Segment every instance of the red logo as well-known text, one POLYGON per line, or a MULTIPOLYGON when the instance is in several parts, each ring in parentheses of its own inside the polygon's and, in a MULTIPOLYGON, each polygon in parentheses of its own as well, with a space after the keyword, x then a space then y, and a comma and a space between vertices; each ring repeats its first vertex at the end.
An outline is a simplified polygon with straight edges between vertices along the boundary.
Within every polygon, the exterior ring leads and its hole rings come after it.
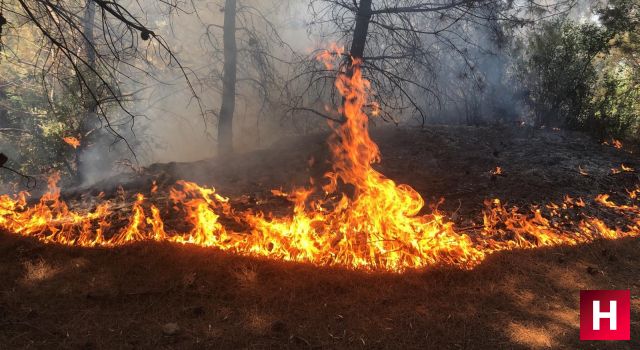
POLYGON ((630 340, 630 290, 588 290, 586 291, 580 291, 580 340, 630 340))

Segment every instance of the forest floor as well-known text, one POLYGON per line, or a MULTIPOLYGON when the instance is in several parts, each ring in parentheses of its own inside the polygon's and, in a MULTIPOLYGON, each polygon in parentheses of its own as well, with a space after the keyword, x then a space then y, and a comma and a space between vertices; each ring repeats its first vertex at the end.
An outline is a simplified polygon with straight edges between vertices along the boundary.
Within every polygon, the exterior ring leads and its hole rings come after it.
MULTIPOLYGON (((446 349, 628 349, 640 347, 640 239, 598 241, 583 245, 507 251, 494 254, 470 271, 445 266, 400 274, 355 271, 243 257, 210 249, 161 243, 144 243, 111 249, 74 248, 45 244, 4 232, 0 234, 0 349, 32 348, 99 349, 309 348, 446 349), (579 342, 579 291, 583 289, 632 289, 632 342, 579 342)), ((600 193, 610 193, 614 199, 640 183, 636 172, 612 173, 611 169, 623 165, 640 169, 637 151, 604 145, 578 133, 520 128, 431 127, 426 131, 404 128, 384 128, 371 131, 374 139, 380 146, 383 162, 375 167, 397 182, 412 185, 430 204, 445 198, 439 209, 461 228, 481 222, 484 199, 499 198, 507 204, 523 207, 562 201, 564 196, 591 198, 600 193), (490 174, 497 167, 501 167, 502 175, 490 174)), ((128 182, 124 187, 141 192, 155 179, 163 189, 179 178, 217 187, 218 192, 238 202, 263 199, 277 211, 288 207, 269 199, 271 188, 305 185, 309 177, 319 178, 329 166, 324 134, 282 140, 266 150, 251 152, 232 159, 155 165, 146 169, 146 175, 128 182)), ((114 181, 93 185, 90 192, 109 190, 114 181)), ((64 194, 71 199, 77 192, 64 194)))

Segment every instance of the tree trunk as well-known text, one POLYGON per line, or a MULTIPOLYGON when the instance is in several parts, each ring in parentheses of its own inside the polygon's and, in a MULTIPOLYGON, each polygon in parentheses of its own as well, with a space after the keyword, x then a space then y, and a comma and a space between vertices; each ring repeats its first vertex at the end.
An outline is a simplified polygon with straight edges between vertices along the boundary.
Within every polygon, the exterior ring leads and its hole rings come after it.
POLYGON ((85 38, 85 48, 87 59, 87 63, 91 68, 95 69, 96 58, 96 54, 94 48, 95 40, 94 36, 95 10, 96 12, 94 0, 87 0, 87 1, 84 19, 84 26, 83 30, 85 38))
POLYGON ((8 105, 4 105, 8 102, 8 97, 5 91, 4 87, 6 86, 2 80, 0 80, 0 101, 3 101, 0 105, 0 123, 3 127, 7 127, 11 124, 9 124, 9 120, 8 105))
MULTIPOLYGON (((364 52, 368 33, 368 29, 371 17, 372 0, 361 0, 356 15, 356 23, 352 40, 351 48, 349 53, 350 57, 347 58, 347 66, 346 73, 348 77, 353 77, 353 61, 358 60, 362 61, 364 57, 364 52)), ((341 119, 342 123, 346 121, 346 116, 342 114, 341 119)), ((342 99, 342 107, 346 103, 344 96, 342 99)))
POLYGON ((237 58, 236 33, 236 0, 225 0, 223 38, 224 52, 223 83, 222 102, 219 115, 218 132, 218 155, 227 155, 233 153, 233 119, 235 107, 237 58))
MULTIPOLYGON (((96 6, 94 0, 87 0, 83 21, 83 32, 85 39, 84 47, 85 51, 88 72, 86 81, 89 86, 85 87, 95 95, 97 88, 94 73, 96 66, 96 59, 94 30, 96 6)), ((84 181, 81 155, 86 149, 89 143, 87 135, 91 132, 92 127, 97 111, 97 104, 90 92, 88 92, 84 99, 84 104, 86 112, 80 121, 79 130, 79 136, 80 145, 75 149, 76 161, 76 182, 81 183, 84 181)))
MULTIPOLYGON (((368 33, 368 29, 371 17, 372 0, 361 0, 356 16, 356 23, 350 51, 350 56, 354 59, 358 59, 362 60, 364 56, 364 52, 368 33)), ((348 73, 349 75, 353 74, 351 61, 349 61, 349 66, 348 73)))

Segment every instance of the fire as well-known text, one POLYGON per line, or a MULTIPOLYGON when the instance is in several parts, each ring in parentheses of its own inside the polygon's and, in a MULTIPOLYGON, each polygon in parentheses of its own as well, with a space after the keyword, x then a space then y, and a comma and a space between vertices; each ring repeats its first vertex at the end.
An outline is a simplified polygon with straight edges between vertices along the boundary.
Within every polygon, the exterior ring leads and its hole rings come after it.
POLYGON ((610 143, 606 141, 605 141, 602 143, 603 145, 612 146, 617 149, 622 149, 623 147, 623 143, 620 141, 616 139, 612 139, 610 143))
POLYGON ((502 175, 503 171, 502 173, 502 168, 498 166, 494 169, 490 171, 491 175, 502 175))
POLYGON ((622 172, 634 172, 635 170, 636 169, 623 165, 625 164, 621 164, 620 168, 612 168, 611 170, 611 174, 616 175, 614 174, 618 174, 622 172))
MULTIPOLYGON (((368 133, 367 107, 373 104, 368 98, 369 83, 362 75, 359 61, 353 60, 352 74, 340 73, 335 86, 345 99, 339 111, 344 117, 344 123, 331 123, 334 132, 328 142, 333 160, 332 170, 325 174, 324 186, 302 188, 286 193, 281 190, 273 190, 272 195, 286 198, 293 203, 292 214, 278 216, 248 209, 239 210, 233 207, 230 200, 211 188, 184 181, 177 182, 165 197, 154 182, 148 196, 138 193, 129 201, 124 193, 117 199, 101 199, 100 205, 71 209, 60 197, 56 175, 50 179, 48 192, 35 204, 29 204, 27 193, 0 196, 0 229, 46 242, 85 247, 115 247, 142 241, 164 241, 210 247, 239 254, 322 265, 332 265, 371 270, 377 269, 399 272, 407 269, 446 264, 471 269, 492 253, 503 250, 589 242, 600 238, 611 239, 640 235, 640 209, 633 204, 618 204, 605 196, 599 196, 592 202, 623 219, 626 225, 611 227, 603 220, 584 214, 587 202, 567 196, 561 204, 552 203, 526 211, 506 206, 498 198, 485 202, 482 228, 465 234, 436 209, 430 214, 423 214, 425 203, 421 195, 408 185, 398 184, 374 169, 371 165, 380 161, 380 152, 368 133)), ((637 190, 632 190, 628 196, 631 203, 635 201, 637 190)))
POLYGON ((73 137, 64 137, 63 140, 66 143, 74 148, 74 149, 80 146, 80 142, 77 138, 73 137))
POLYGON ((617 149, 622 149, 623 147, 623 143, 620 141, 616 139, 613 139, 612 141, 612 145, 617 149))

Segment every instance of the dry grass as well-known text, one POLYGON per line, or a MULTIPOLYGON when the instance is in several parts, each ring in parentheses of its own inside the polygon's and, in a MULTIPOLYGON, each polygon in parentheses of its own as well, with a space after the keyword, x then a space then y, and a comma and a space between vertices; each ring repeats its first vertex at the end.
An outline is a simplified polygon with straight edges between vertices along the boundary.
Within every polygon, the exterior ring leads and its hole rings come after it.
POLYGON ((553 333, 546 329, 535 325, 512 323, 508 325, 508 332, 512 340, 519 344, 523 345, 532 349, 551 348, 559 344, 554 344, 554 340, 553 333))
POLYGON ((258 278, 258 273, 254 264, 249 264, 247 265, 243 265, 239 267, 233 269, 233 274, 235 277, 240 288, 247 290, 251 290, 257 288, 258 278))
POLYGON ((44 246, 40 243, 4 234, 0 237, 0 323, 4 326, 0 336, 0 348, 169 349, 214 348, 323 348, 546 349, 630 349, 639 347, 640 330, 637 323, 632 327, 632 342, 579 342, 578 337, 578 289, 632 289, 632 321, 640 319, 638 298, 640 267, 640 241, 633 239, 595 242, 591 245, 498 253, 472 271, 442 268, 404 274, 368 273, 245 258, 205 248, 150 243, 112 250, 73 249, 56 246, 44 246), (181 331, 168 336, 163 327, 175 322, 181 331), (37 288, 24 283, 26 274, 38 281, 37 288), (595 267, 603 273, 590 274, 586 266, 595 267), (75 269, 79 258, 86 263, 75 269), (26 259, 36 253, 41 259, 26 259), (612 254, 618 258, 616 263, 610 260, 612 254))
POLYGON ((22 280, 25 284, 29 285, 33 285, 38 283, 52 278, 61 271, 60 269, 52 266, 42 259, 38 259, 34 261, 27 261, 23 263, 24 269, 24 274, 22 280))

